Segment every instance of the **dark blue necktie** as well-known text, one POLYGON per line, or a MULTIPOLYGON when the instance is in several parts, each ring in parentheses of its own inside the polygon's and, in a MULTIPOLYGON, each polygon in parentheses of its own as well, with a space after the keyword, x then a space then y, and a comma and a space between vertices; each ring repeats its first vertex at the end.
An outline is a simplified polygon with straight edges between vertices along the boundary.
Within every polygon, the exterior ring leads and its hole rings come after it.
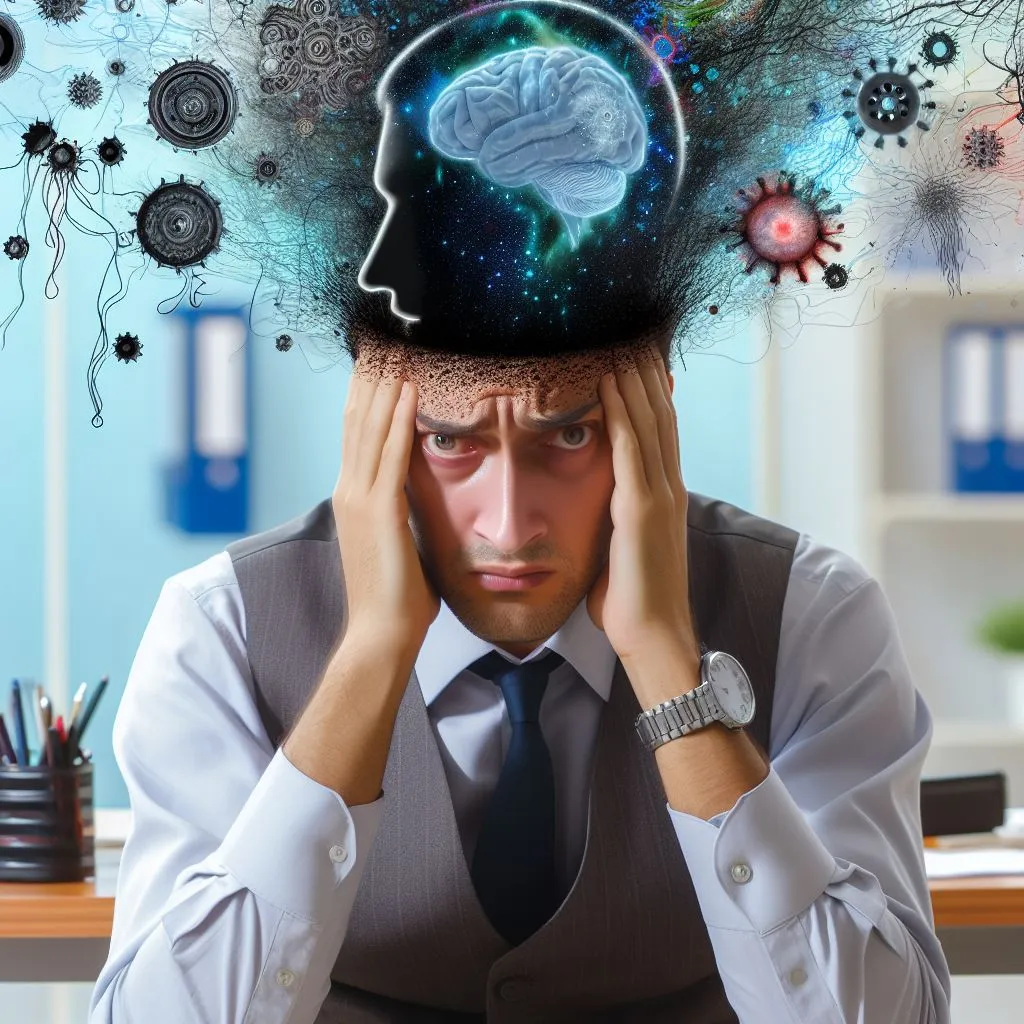
POLYGON ((511 741, 496 788, 487 806, 471 866, 471 876, 482 906, 494 927, 514 946, 524 941, 551 917, 562 900, 556 878, 554 848, 555 826, 555 789, 550 755, 539 724, 539 710, 550 672, 565 660, 554 652, 516 667, 495 650, 469 666, 469 670, 493 681, 501 688, 512 725, 511 741))

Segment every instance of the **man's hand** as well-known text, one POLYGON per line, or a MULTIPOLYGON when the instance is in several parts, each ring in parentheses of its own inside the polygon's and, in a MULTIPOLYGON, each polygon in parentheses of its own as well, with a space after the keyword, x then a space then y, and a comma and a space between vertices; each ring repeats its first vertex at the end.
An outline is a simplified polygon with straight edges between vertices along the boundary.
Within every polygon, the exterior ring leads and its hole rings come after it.
POLYGON ((604 377, 598 387, 613 448, 614 488, 610 508, 614 528, 610 544, 608 564, 588 596, 587 607, 592 621, 602 630, 626 667, 653 649, 681 651, 699 661, 699 643, 695 633, 688 593, 687 520, 687 493, 682 480, 676 418, 664 363, 660 353, 652 349, 649 358, 640 353, 632 366, 622 367, 604 377))

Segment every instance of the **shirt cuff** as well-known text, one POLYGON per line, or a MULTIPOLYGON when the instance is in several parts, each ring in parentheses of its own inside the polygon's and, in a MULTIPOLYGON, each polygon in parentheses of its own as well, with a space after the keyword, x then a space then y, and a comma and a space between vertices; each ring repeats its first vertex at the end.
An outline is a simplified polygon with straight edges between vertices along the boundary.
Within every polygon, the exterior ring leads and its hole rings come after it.
POLYGON ((371 803, 349 808, 339 794, 299 771, 279 748, 221 843, 217 859, 247 889, 285 912, 319 925, 328 920, 337 901, 336 892, 344 882, 347 891, 358 885, 383 812, 383 797, 371 803))
POLYGON ((691 875, 706 924, 710 927, 745 930, 753 929, 763 935, 806 910, 822 895, 838 869, 835 859, 821 841, 773 768, 765 780, 738 800, 735 806, 726 814, 719 827, 706 820, 667 807, 691 875))

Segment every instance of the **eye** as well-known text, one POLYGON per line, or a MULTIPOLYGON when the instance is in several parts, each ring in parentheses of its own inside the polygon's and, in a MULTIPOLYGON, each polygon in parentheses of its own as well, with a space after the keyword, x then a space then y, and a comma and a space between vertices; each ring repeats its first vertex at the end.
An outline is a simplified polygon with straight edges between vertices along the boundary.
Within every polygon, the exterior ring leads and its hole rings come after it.
MULTIPOLYGON (((431 433, 423 435, 430 440, 427 443, 428 450, 435 454, 443 454, 448 455, 457 454, 457 444, 464 438, 457 438, 441 433, 431 433), (438 439, 443 439, 447 444, 431 444, 438 439)), ((596 427, 591 424, 576 424, 563 428, 559 432, 559 436, 578 437, 578 431, 589 431, 591 435, 596 434, 596 427)), ((571 443, 566 448, 556 445, 560 450, 569 452, 582 450, 587 447, 588 434, 584 434, 584 442, 571 443)))

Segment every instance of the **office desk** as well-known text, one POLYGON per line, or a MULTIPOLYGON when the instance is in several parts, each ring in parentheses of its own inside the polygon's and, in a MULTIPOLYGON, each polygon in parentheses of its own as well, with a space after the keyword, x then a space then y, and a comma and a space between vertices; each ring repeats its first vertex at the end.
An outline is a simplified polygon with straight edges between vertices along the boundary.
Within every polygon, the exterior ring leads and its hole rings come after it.
MULTIPOLYGON (((99 846, 96 851, 97 876, 94 882, 40 885, 0 883, 0 981, 95 981, 106 959, 110 939, 120 848, 99 846)), ((1024 876, 932 880, 930 887, 937 929, 953 974, 1024 974, 1024 876)))

